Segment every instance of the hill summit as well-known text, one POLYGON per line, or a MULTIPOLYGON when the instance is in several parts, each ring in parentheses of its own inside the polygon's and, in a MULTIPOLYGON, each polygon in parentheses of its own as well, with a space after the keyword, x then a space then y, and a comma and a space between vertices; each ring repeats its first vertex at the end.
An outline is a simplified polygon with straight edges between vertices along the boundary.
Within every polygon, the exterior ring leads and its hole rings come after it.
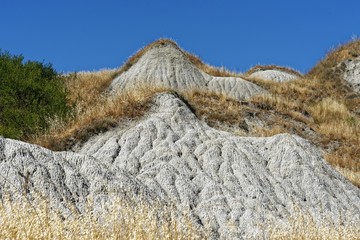
POLYGON ((247 99, 253 96, 265 93, 265 90, 258 86, 239 77, 229 77, 213 76, 206 73, 197 66, 189 59, 189 55, 179 48, 175 42, 168 40, 160 40, 151 44, 135 56, 138 58, 131 67, 122 73, 113 80, 110 86, 111 91, 122 90, 131 90, 139 86, 146 85, 166 87, 180 91, 196 88, 224 94, 239 100, 247 99))

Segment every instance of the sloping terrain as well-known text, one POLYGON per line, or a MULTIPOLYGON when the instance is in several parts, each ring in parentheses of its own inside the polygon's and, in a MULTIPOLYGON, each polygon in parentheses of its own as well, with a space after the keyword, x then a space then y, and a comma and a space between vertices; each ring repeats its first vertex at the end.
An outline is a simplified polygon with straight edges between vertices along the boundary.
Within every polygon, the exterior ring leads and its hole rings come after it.
POLYGON ((8 180, 2 183, 1 189, 6 189, 12 193, 22 194, 22 191, 41 192, 57 203, 74 203, 80 212, 87 197, 100 195, 104 198, 108 192, 116 192, 121 195, 126 190, 130 189, 132 193, 147 197, 149 201, 156 199, 174 203, 180 212, 190 211, 197 223, 212 229, 212 237, 235 238, 251 233, 255 235, 260 232, 259 225, 267 221, 286 222, 294 205, 309 213, 319 220, 329 218, 338 219, 340 213, 345 224, 349 221, 359 218, 360 210, 360 190, 348 182, 323 160, 317 148, 299 137, 286 134, 267 138, 250 138, 238 137, 211 128, 197 119, 187 106, 174 94, 161 94, 156 96, 154 106, 143 120, 128 128, 117 128, 94 137, 84 144, 78 154, 65 152, 55 153, 39 147, 2 138, 1 144, 2 160, 0 166, 1 176, 8 180))
POLYGON ((115 92, 121 90, 133 90, 140 85, 147 85, 172 88, 170 89, 181 91, 197 88, 202 90, 207 89, 211 91, 224 94, 239 100, 244 100, 256 95, 264 94, 265 90, 258 86, 239 77, 214 77, 204 72, 191 62, 188 56, 172 41, 161 41, 157 44, 154 44, 142 54, 135 64, 115 78, 110 87, 110 91, 115 92))
MULTIPOLYGON (((48 199, 53 205, 61 210, 63 214, 70 215, 74 207, 76 211, 84 212, 87 205, 87 200, 90 196, 95 201, 95 208, 100 208, 96 204, 101 204, 102 198, 111 193, 115 193, 120 196, 131 195, 147 195, 146 188, 126 172, 118 171, 116 175, 110 171, 105 163, 88 155, 82 155, 71 152, 54 152, 36 145, 29 144, 15 140, 0 138, 0 196, 5 196, 9 194, 11 198, 15 199, 25 195, 30 199, 35 199, 39 195, 48 199)), ((148 195, 147 200, 154 200, 156 196, 151 197, 148 195)))
MULTIPOLYGON (((114 195, 122 199, 138 199, 151 205, 173 206, 179 219, 185 211, 190 214, 190 224, 207 231, 210 238, 235 239, 249 237, 258 238, 268 236, 267 227, 274 223, 287 229, 292 228, 290 220, 299 211, 308 215, 315 221, 314 225, 331 224, 338 226, 355 226, 355 235, 359 232, 360 212, 360 190, 332 167, 336 167, 358 187, 359 160, 359 117, 357 112, 358 94, 342 79, 344 68, 341 63, 349 61, 348 54, 338 59, 338 52, 332 53, 305 76, 290 69, 273 66, 255 67, 244 75, 231 73, 205 65, 198 59, 182 50, 172 41, 160 40, 139 51, 121 69, 95 74, 70 75, 67 81, 70 104, 75 105, 78 112, 65 122, 54 121, 54 127, 37 142, 50 148, 63 151, 57 152, 35 145, 9 139, 0 138, 0 197, 14 200, 25 197, 27 201, 37 203, 36 196, 40 196, 50 201, 51 207, 66 217, 72 216, 74 211, 83 214, 88 214, 90 199, 90 211, 105 212, 114 195), (266 75, 250 76, 258 71, 266 75), (356 173, 352 180, 349 173, 356 173)), ((349 72, 356 76, 357 66, 348 65, 349 72)))
POLYGON ((134 175, 152 191, 176 204, 181 211, 192 211, 204 225, 209 224, 214 231, 222 236, 240 237, 238 234, 255 233, 259 230, 256 225, 264 220, 282 221, 290 214, 289 209, 295 205, 310 212, 317 218, 328 216, 338 218, 337 214, 345 214, 348 210, 356 219, 360 213, 360 190, 350 184, 324 161, 316 148, 301 138, 285 134, 267 138, 242 138, 210 128, 194 116, 186 105, 175 96, 164 94, 157 97, 153 111, 146 119, 130 129, 116 129, 92 138, 79 152, 89 154, 111 164, 115 171, 124 170, 134 175), (235 232, 229 231, 229 222, 235 226, 235 232))

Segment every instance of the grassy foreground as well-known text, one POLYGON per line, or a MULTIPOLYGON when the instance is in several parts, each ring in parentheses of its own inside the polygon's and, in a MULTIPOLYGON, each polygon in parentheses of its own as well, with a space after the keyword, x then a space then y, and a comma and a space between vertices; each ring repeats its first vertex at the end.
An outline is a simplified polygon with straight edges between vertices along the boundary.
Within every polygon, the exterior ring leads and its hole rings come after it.
POLYGON ((175 216, 175 211, 171 211, 171 207, 157 206, 150 206, 149 204, 141 203, 135 204, 119 200, 115 200, 110 206, 109 204, 107 213, 97 213, 89 211, 84 214, 73 213, 73 215, 64 219, 61 214, 52 209, 46 201, 42 200, 38 200, 36 205, 25 200, 14 202, 7 201, 0 203, 0 239, 204 239, 205 235, 198 229, 192 225, 187 217, 180 218, 175 216))
MULTIPOLYGON (((170 207, 158 206, 150 206, 144 203, 132 204, 119 200, 114 201, 112 205, 110 205, 106 214, 95 213, 90 211, 81 215, 75 213, 71 216, 64 219, 60 214, 55 211, 45 202, 41 200, 37 201, 37 205, 33 205, 25 200, 20 203, 7 201, 0 203, 0 239, 180 239, 207 239, 209 235, 193 225, 186 214, 178 218, 170 207)), ((311 216, 298 212, 288 219, 290 226, 281 226, 276 223, 270 222, 262 226, 260 234, 257 238, 270 239, 359 239, 360 233, 359 223, 345 226, 330 221, 318 225, 311 216)))

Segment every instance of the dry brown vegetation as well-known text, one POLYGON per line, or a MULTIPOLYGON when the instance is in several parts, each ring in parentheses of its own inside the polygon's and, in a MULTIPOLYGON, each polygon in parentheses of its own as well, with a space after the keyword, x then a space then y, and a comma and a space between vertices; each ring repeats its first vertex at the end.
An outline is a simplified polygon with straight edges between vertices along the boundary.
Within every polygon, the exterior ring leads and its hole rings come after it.
MULTIPOLYGON (((74 213, 69 217, 63 218, 61 214, 53 210, 47 202, 37 198, 36 205, 32 204, 26 200, 18 201, 10 201, 6 199, 0 203, 0 239, 170 239, 206 239, 210 236, 206 229, 202 230, 195 226, 191 221, 189 215, 185 213, 177 217, 172 207, 160 205, 150 205, 137 200, 133 202, 126 201, 119 199, 113 199, 106 212, 92 212, 90 205, 88 212, 82 214, 74 213)), ((316 222, 311 215, 295 209, 293 215, 288 218, 289 225, 281 225, 276 222, 268 222, 260 226, 261 230, 257 238, 270 239, 359 239, 360 231, 358 224, 354 223, 352 224, 342 225, 331 220, 325 221, 320 224, 316 222)))
POLYGON ((165 88, 149 86, 143 86, 135 91, 118 93, 116 96, 110 97, 101 94, 93 99, 89 98, 90 102, 80 103, 80 111, 76 112, 74 116, 64 121, 53 121, 49 131, 46 133, 38 136, 34 136, 31 140, 32 142, 43 146, 50 149, 58 151, 63 150, 70 149, 74 144, 83 142, 97 133, 106 131, 107 130, 118 125, 120 119, 127 120, 131 120, 138 119, 144 115, 151 105, 153 95, 160 92, 171 91, 165 88), (86 109, 82 107, 86 105, 86 109))
POLYGON ((343 66, 337 66, 342 62, 360 56, 360 39, 355 39, 334 49, 328 53, 326 57, 317 64, 314 68, 309 71, 308 76, 315 78, 321 79, 325 79, 338 78, 339 76, 337 75, 343 66))
POLYGON ((175 211, 169 207, 165 207, 160 205, 156 206, 143 203, 131 204, 126 201, 116 199, 108 207, 108 211, 103 213, 89 212, 82 214, 75 213, 71 216, 64 219, 60 214, 53 210, 47 202, 43 200, 38 200, 36 206, 25 200, 15 202, 6 200, 0 203, 0 239, 204 239, 206 235, 192 224, 187 214, 182 217, 175 216, 175 211))
POLYGON ((189 104, 193 110, 196 115, 201 119, 205 120, 211 125, 217 122, 232 124, 236 124, 240 122, 243 118, 241 114, 243 107, 241 103, 236 100, 230 98, 223 94, 215 93, 197 89, 198 90, 191 90, 183 93, 183 97, 189 104))
POLYGON ((317 240, 318 239, 327 239, 331 240, 336 239, 340 240, 343 239, 359 239, 360 231, 357 221, 350 224, 344 225, 337 223, 330 219, 324 220, 320 223, 315 220, 309 213, 300 211, 296 206, 293 210, 294 214, 288 218, 289 225, 285 227, 277 223, 269 222, 264 228, 264 232, 265 238, 276 240, 283 240, 292 239, 296 240, 311 239, 317 240))

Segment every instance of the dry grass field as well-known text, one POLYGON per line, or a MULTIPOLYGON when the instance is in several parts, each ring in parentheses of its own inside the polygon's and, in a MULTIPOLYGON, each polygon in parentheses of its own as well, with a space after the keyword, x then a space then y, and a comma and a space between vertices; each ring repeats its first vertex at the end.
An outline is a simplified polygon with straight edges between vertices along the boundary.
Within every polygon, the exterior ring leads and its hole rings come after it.
POLYGON ((73 213, 73 215, 64 219, 62 215, 53 210, 46 201, 40 199, 36 201, 36 205, 26 200, 18 201, 4 201, 0 203, 0 239, 107 239, 204 239, 206 235, 200 230, 191 224, 189 219, 186 214, 182 217, 175 216, 175 212, 171 207, 157 206, 139 202, 135 204, 116 199, 108 206, 109 210, 107 213, 96 213, 90 211, 84 214, 73 213))
MULTIPOLYGON (((136 205, 119 199, 114 199, 112 204, 108 206, 108 211, 105 213, 88 212, 84 214, 73 213, 72 216, 65 218, 60 214, 53 210, 45 200, 37 200, 36 205, 25 200, 16 202, 6 200, 0 203, 0 239, 77 239, 160 239, 179 240, 206 239, 209 237, 209 233, 194 226, 191 222, 189 216, 185 213, 180 217, 175 215, 175 211, 170 207, 166 207, 159 205, 151 205, 137 201, 136 205)), ((263 239, 272 239, 276 240, 289 239, 330 239, 334 240, 351 239, 359 239, 360 233, 360 227, 354 223, 345 226, 337 223, 331 220, 325 221, 320 224, 308 214, 295 210, 296 214, 289 218, 290 226, 285 227, 278 223, 274 222, 268 222, 262 225, 261 230, 258 236, 263 239)))

